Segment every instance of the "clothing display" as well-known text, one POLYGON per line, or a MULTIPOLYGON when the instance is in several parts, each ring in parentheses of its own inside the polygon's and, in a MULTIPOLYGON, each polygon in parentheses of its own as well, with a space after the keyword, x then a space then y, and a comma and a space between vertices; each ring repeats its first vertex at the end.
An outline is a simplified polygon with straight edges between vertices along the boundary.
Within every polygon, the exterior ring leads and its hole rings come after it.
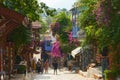
POLYGON ((77 38, 78 37, 77 33, 79 30, 80 29, 76 26, 73 26, 72 31, 72 36, 73 38, 77 38))
POLYGON ((51 53, 53 57, 61 57, 61 53, 60 46, 60 42, 59 41, 55 41, 57 42, 53 43, 53 47, 52 48, 51 53))
POLYGON ((45 40, 45 45, 44 43, 45 51, 50 52, 52 48, 52 44, 50 43, 53 41, 49 40, 45 40))

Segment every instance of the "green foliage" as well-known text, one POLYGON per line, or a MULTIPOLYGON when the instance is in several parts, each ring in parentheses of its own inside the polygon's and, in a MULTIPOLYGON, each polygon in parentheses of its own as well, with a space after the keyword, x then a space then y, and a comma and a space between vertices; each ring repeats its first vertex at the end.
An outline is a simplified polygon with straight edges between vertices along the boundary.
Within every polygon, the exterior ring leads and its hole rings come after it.
POLYGON ((106 80, 112 79, 115 80, 116 76, 116 71, 114 70, 106 70, 104 71, 105 79, 106 80))
POLYGON ((80 5, 80 9, 84 7, 84 9, 82 10, 79 18, 80 22, 79 22, 81 27, 86 30, 86 39, 84 44, 88 45, 89 44, 96 44, 100 51, 103 47, 109 46, 108 47, 112 46, 113 50, 113 51, 112 55, 113 54, 111 58, 113 59, 111 59, 112 61, 111 66, 111 70, 106 70, 105 72, 106 78, 111 77, 108 79, 112 79, 115 80, 116 76, 120 75, 120 70, 119 66, 120 62, 119 58, 120 54, 118 46, 120 45, 120 37, 119 39, 120 35, 120 9, 119 11, 120 7, 120 1, 118 0, 112 0, 114 1, 108 0, 79 0, 80 5))
POLYGON ((63 44, 62 43, 61 48, 64 53, 71 53, 71 50, 75 49, 76 47, 73 43, 71 44, 63 44))
POLYGON ((4 0, 3 3, 5 6, 18 12, 22 14, 27 16, 28 18, 29 16, 30 21, 33 21, 40 20, 40 13, 42 13, 43 12, 39 5, 38 1, 36 0, 4 0))
POLYGON ((120 49, 119 51, 120 47, 118 47, 113 50, 114 51, 113 54, 111 54, 112 61, 111 66, 111 70, 115 71, 116 72, 116 76, 120 76, 120 49))
MULTIPOLYGON (((1 0, 1 4, 2 4, 6 7, 10 9, 15 10, 17 12, 22 14, 23 15, 27 16, 29 18, 30 22, 35 21, 41 21, 41 17, 40 17, 41 15, 40 14, 44 12, 43 9, 47 11, 47 9, 49 13, 50 11, 49 15, 53 14, 55 12, 55 8, 54 10, 50 10, 49 7, 44 4, 43 5, 38 3, 38 1, 36 0, 1 0), (53 12, 50 12, 51 11, 53 12)), ((30 43, 31 39, 30 37, 31 33, 31 31, 26 28, 22 26, 16 29, 9 35, 8 40, 13 41, 15 44, 15 46, 17 49, 22 48, 20 47, 30 43)), ((39 32, 44 33, 46 31, 46 27, 47 28, 45 23, 43 22, 41 23, 42 27, 42 31, 39 32)))
POLYGON ((95 34, 96 30, 96 26, 92 25, 88 26, 85 28, 86 33, 86 37, 84 43, 83 41, 82 46, 88 45, 91 44, 96 44, 96 41, 97 39, 95 34))
POLYGON ((56 22, 58 22, 60 25, 60 29, 59 27, 60 30, 58 34, 60 35, 60 39, 63 44, 69 43, 68 42, 68 35, 67 31, 68 33, 71 29, 71 24, 72 26, 71 22, 72 23, 70 20, 70 16, 68 15, 66 14, 68 13, 62 12, 61 12, 53 18, 57 19, 56 22))
POLYGON ((53 16, 54 15, 56 10, 54 9, 50 10, 52 9, 48 9, 50 8, 44 3, 38 3, 38 0, 5 0, 0 3, 4 4, 4 6, 8 7, 8 8, 16 11, 26 16, 31 20, 29 21, 33 21, 40 20, 41 19, 40 14, 44 12, 44 9, 46 11, 47 15, 53 16))
POLYGON ((64 32, 60 34, 60 39, 62 43, 69 43, 68 34, 67 32, 64 32))
POLYGON ((57 18, 57 22, 59 22, 61 26, 66 26, 70 23, 70 19, 68 15, 64 12, 62 12, 60 13, 54 17, 57 18))
POLYGON ((109 26, 108 27, 104 26, 102 26, 102 30, 103 31, 99 32, 98 37, 99 35, 98 39, 99 37, 98 42, 99 40, 99 45, 103 46, 108 45, 110 45, 114 47, 114 48, 118 45, 120 44, 119 40, 120 41, 119 37, 120 35, 119 31, 120 33, 120 14, 117 12, 119 12, 118 8, 119 8, 118 4, 120 3, 118 0, 114 1, 111 1, 111 2, 108 0, 106 0, 106 3, 109 3, 109 5, 105 5, 105 3, 103 8, 107 8, 105 9, 110 8, 112 9, 110 9, 111 13, 110 15, 110 13, 108 14, 110 17, 109 26))
POLYGON ((18 73, 23 74, 26 72, 26 66, 24 65, 18 65, 17 69, 18 73))
POLYGON ((30 43, 31 41, 31 36, 30 38, 31 32, 28 28, 27 28, 23 26, 21 26, 17 28, 8 36, 8 40, 13 41, 15 44, 15 48, 18 48, 22 46, 30 43))
MULTIPOLYGON (((80 22, 79 22, 81 27, 84 29, 86 29, 86 38, 85 42, 86 40, 85 44, 91 44, 93 41, 93 43, 95 42, 97 43, 99 48, 104 48, 102 47, 111 45, 115 47, 116 46, 120 44, 120 38, 119 40, 120 32, 119 34, 120 30, 120 15, 119 10, 118 10, 120 6, 118 6, 120 2, 117 0, 113 1, 112 0, 110 4, 109 2, 109 0, 105 0, 105 3, 101 3, 102 2, 98 0, 79 0, 80 5, 79 9, 81 9, 82 10, 79 18, 80 22), (101 9, 104 8, 106 8, 102 11, 104 11, 103 13, 107 14, 106 13, 105 9, 106 10, 110 8, 111 9, 110 13, 111 12, 113 13, 109 14, 110 18, 109 25, 107 28, 105 25, 100 25, 97 23, 96 16, 94 13, 95 10, 99 8, 101 8, 97 6, 100 4, 100 3, 103 4, 101 9), (110 5, 107 5, 105 4, 109 4, 110 5), (91 27, 92 25, 92 29, 91 27)), ((97 13, 97 14, 102 15, 102 13, 101 14, 97 13)))
POLYGON ((113 43, 110 43, 110 40, 109 40, 111 36, 111 35, 108 30, 108 28, 104 28, 100 27, 102 28, 98 28, 98 30, 96 30, 95 34, 97 38, 98 46, 99 49, 101 49, 106 46, 109 46, 113 43))
MULTIPOLYGON (((60 37, 60 42, 61 42, 61 48, 64 53, 70 53, 73 47, 74 48, 74 47, 68 44, 69 43, 68 32, 70 32, 71 29, 72 29, 72 23, 70 19, 70 15, 67 14, 67 12, 65 12, 66 10, 64 8, 62 12, 58 13, 56 16, 54 16, 55 22, 59 23, 59 25, 60 27, 59 27, 59 32, 58 31, 56 32, 56 31, 54 31, 55 33, 59 34, 60 37)), ((54 23, 54 22, 53 23, 54 23)), ((53 25, 54 25, 54 24, 53 25)))
POLYGON ((48 16, 51 15, 49 16, 54 16, 56 12, 56 9, 49 9, 49 8, 45 3, 41 2, 40 5, 41 9, 44 10, 43 13, 45 11, 48 16))
POLYGON ((80 13, 79 17, 78 18, 79 22, 78 22, 80 27, 85 30, 86 34, 86 36, 85 40, 82 44, 83 46, 91 44, 96 44, 97 43, 96 39, 97 41, 96 29, 97 31, 97 24, 95 19, 95 15, 93 13, 94 8, 95 10, 95 6, 98 0, 80 0, 77 2, 81 5, 78 7, 81 12, 80 13))
POLYGON ((42 34, 44 34, 48 28, 47 23, 43 21, 41 21, 41 27, 43 28, 39 29, 39 32, 42 34))
POLYGON ((85 28, 87 26, 95 24, 96 26, 95 15, 93 13, 94 7, 95 9, 95 5, 97 2, 97 0, 79 0, 78 3, 80 3, 79 9, 81 12, 78 20, 81 21, 79 23, 81 27, 81 28, 85 28))

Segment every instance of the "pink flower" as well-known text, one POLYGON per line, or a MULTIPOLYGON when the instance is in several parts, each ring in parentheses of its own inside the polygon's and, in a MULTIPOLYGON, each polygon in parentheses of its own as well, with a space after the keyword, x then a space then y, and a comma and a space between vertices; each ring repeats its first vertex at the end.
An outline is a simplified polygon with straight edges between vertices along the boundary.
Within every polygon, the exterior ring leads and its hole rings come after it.
POLYGON ((69 36, 70 44, 73 40, 72 35, 72 32, 70 32, 69 36))

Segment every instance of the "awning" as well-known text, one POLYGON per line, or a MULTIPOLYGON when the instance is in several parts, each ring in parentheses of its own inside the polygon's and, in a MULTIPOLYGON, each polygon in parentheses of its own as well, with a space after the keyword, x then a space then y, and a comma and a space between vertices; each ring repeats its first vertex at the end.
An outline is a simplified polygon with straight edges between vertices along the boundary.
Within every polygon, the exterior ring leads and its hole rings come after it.
POLYGON ((77 48, 71 51, 71 54, 74 58, 75 56, 75 55, 79 53, 81 51, 82 47, 77 47, 77 48))

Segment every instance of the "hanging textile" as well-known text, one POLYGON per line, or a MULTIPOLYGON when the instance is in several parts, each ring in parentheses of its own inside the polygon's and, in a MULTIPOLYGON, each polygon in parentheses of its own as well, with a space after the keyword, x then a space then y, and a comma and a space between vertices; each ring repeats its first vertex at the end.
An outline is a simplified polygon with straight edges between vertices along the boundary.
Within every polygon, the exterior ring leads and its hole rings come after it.
POLYGON ((54 57, 61 57, 61 53, 60 46, 60 42, 59 41, 55 41, 57 42, 53 43, 53 46, 51 51, 51 55, 54 57))
POLYGON ((78 37, 77 33, 79 30, 80 29, 76 26, 73 26, 72 31, 72 36, 73 38, 77 38, 78 37))
POLYGON ((53 41, 49 40, 45 40, 45 51, 46 51, 50 52, 52 48, 52 44, 50 43, 53 41))

